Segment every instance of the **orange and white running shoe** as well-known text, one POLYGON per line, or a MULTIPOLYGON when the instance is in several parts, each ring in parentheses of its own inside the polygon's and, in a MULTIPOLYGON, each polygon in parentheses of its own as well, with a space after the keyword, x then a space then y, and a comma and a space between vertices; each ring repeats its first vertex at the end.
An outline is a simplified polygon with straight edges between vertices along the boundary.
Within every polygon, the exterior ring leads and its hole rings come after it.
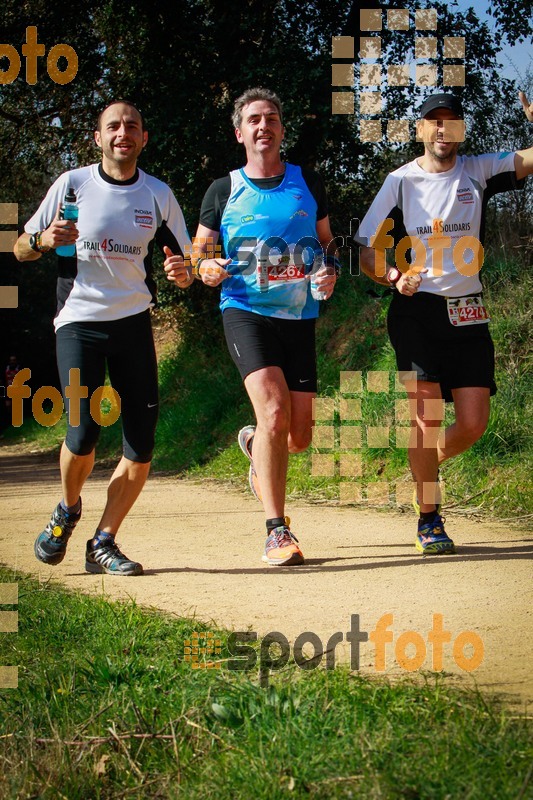
POLYGON ((289 527, 290 521, 288 517, 285 517, 285 524, 277 527, 271 530, 267 538, 265 545, 265 552, 261 560, 273 566, 292 566, 304 563, 304 556, 299 546, 297 538, 291 532, 289 527))

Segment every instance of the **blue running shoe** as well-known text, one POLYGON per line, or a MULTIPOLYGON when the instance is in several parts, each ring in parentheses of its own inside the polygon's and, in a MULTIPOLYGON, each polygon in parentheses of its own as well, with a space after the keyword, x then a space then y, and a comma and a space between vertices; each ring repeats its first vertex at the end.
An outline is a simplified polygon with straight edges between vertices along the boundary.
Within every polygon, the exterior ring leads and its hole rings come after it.
POLYGON ((454 543, 447 535, 444 528, 444 519, 438 514, 436 514, 434 520, 431 522, 419 524, 415 545, 416 549, 424 555, 452 554, 455 553, 455 548, 454 543))
POLYGON ((93 546, 93 539, 87 542, 85 570, 90 573, 100 574, 104 573, 112 575, 137 576, 143 574, 143 568, 140 563, 131 561, 120 550, 113 536, 109 536, 101 537, 97 545, 93 546))
POLYGON ((66 552, 68 541, 77 523, 81 517, 81 497, 80 500, 80 511, 75 514, 68 514, 60 504, 56 507, 46 528, 37 538, 34 545, 34 551, 38 560, 49 565, 58 565, 63 559, 66 552))

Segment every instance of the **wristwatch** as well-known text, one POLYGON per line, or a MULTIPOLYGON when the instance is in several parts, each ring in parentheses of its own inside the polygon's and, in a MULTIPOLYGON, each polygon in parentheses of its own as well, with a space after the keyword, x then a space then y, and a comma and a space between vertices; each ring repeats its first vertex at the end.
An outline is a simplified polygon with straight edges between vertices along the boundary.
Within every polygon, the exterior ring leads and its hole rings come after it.
POLYGON ((29 244, 31 248, 36 252, 40 253, 49 252, 50 248, 42 245, 41 239, 43 231, 39 231, 34 234, 31 234, 29 238, 29 244))
POLYGON ((402 272, 396 267, 392 267, 387 270, 386 277, 388 282, 390 286, 395 287, 402 275, 402 272))
POLYGON ((192 268, 192 275, 196 278, 201 278, 199 270, 201 265, 207 258, 206 256, 200 256, 196 262, 196 263, 192 268))

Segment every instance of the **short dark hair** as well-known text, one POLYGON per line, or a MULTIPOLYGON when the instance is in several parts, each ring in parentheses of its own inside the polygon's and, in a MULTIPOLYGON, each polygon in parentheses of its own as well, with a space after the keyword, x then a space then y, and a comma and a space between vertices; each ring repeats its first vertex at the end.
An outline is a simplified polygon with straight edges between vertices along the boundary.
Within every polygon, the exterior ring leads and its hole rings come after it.
POLYGON ((141 112, 134 103, 127 99, 120 98, 110 102, 106 106, 99 114, 97 120, 97 125, 96 127, 99 132, 101 129, 101 123, 102 117, 106 110, 113 105, 122 104, 134 109, 139 115, 141 120, 141 125, 143 132, 145 129, 144 120, 141 112))
POLYGON ((245 106, 257 100, 264 100, 272 103, 277 108, 281 121, 282 119, 282 106, 279 98, 273 91, 260 87, 255 87, 247 90, 235 100, 232 118, 232 122, 235 129, 241 128, 242 120, 242 111, 245 106))

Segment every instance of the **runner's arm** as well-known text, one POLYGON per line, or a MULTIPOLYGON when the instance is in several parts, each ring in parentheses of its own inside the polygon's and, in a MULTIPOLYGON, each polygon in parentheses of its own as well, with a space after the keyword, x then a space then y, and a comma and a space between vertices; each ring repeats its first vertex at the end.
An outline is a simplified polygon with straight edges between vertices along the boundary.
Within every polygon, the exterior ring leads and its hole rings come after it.
MULTIPOLYGON (((388 286, 390 285, 385 275, 377 275, 376 272, 378 271, 382 272, 383 270, 376 270, 376 255, 378 251, 374 248, 365 246, 361 246, 359 260, 361 269, 365 275, 380 285, 388 286)), ((382 259, 386 257, 386 251, 380 251, 381 257, 382 259)), ((386 262, 385 267, 387 269, 395 265, 393 265, 386 262)))
POLYGON ((196 274, 204 284, 214 287, 218 286, 222 281, 231 276, 224 268, 231 263, 231 259, 226 259, 219 257, 215 257, 215 247, 219 238, 219 231, 211 229, 200 223, 198 226, 195 237, 193 240, 193 253, 192 258, 193 270, 196 270, 196 274))
POLYGON ((56 214, 50 225, 41 231, 41 244, 44 249, 43 251, 36 251, 30 246, 29 242, 31 234, 23 233, 17 240, 14 246, 14 254, 18 261, 34 261, 39 259, 43 253, 51 249, 54 249, 61 245, 73 244, 78 237, 78 230, 75 224, 72 220, 64 220, 60 218, 60 205, 58 205, 56 214))
MULTIPOLYGON (((388 269, 396 265, 386 262, 386 251, 376 249, 371 247, 361 246, 360 251, 360 264, 362 272, 378 284, 389 287, 391 286, 387 278, 388 269), (379 269, 376 268, 376 254, 381 255, 381 264, 378 263, 379 269), (385 274, 381 274, 385 268, 385 274)), ((395 285, 399 293, 409 296, 412 296, 420 287, 422 280, 422 276, 429 271, 426 268, 419 271, 415 274, 409 270, 401 275, 395 285)))
MULTIPOLYGON (((533 173, 533 147, 532 147, 515 152, 515 168, 517 179, 522 179, 533 173)), ((530 104, 527 97, 524 92, 519 92, 519 97, 525 114, 529 122, 533 123, 533 103, 530 104)))
POLYGON ((19 262, 28 261, 34 261, 39 259, 43 254, 32 249, 29 244, 30 234, 23 233, 17 240, 14 246, 14 252, 15 256, 19 262))
MULTIPOLYGON (((326 216, 316 222, 316 227, 317 237, 324 252, 324 258, 331 257, 337 258, 337 251, 330 225, 329 216, 326 216)), ((325 263, 323 267, 315 274, 313 281, 319 290, 325 293, 325 299, 329 299, 333 293, 337 278, 336 271, 331 264, 325 263)))
POLYGON ((155 240, 165 256, 163 267, 169 281, 174 282, 180 289, 187 289, 194 281, 189 255, 191 248, 191 243, 183 213, 175 196, 168 186, 163 185, 159 206, 161 210, 161 219, 155 235, 155 240))

